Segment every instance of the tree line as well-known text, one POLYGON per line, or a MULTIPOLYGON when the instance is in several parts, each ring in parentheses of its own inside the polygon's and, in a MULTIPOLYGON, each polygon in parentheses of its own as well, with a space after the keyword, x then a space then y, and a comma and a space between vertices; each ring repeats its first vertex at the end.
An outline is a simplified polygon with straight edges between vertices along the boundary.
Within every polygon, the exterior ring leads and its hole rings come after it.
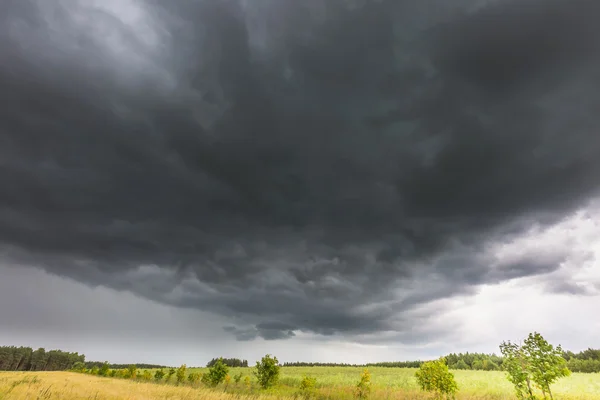
MULTIPOLYGON (((85 356, 81 354, 55 350, 46 351, 43 347, 35 350, 29 347, 0 346, 0 370, 17 371, 39 371, 64 370, 72 368, 75 363, 79 362, 84 363, 86 369, 101 368, 104 364, 103 362, 91 361, 85 362, 85 356)), ((474 353, 452 353, 445 356, 448 367, 453 370, 485 370, 490 371, 503 369, 503 357, 494 354, 474 353)), ((572 372, 595 373, 600 372, 600 349, 588 349, 576 353, 569 351, 563 351, 562 356, 567 362, 567 366, 572 372)), ((362 364, 337 363, 299 362, 284 362, 283 367, 379 367, 402 368, 419 368, 425 361, 399 361, 397 362, 385 362, 362 364)), ((248 361, 236 358, 222 358, 222 363, 229 367, 248 367, 248 361)), ((161 365, 139 363, 136 367, 142 369, 152 369, 169 368, 161 365)), ((119 370, 128 368, 127 364, 107 364, 110 369, 119 370)), ((205 365, 210 368, 215 365, 219 358, 214 358, 205 365)))
MULTIPOLYGON (((152 369, 169 368, 163 365, 151 364, 140 363, 135 364, 137 368, 144 369, 152 369)), ((95 361, 88 361, 84 363, 86 369, 101 368, 106 362, 95 361)), ((108 363, 108 368, 113 369, 126 369, 132 364, 114 364, 108 363)))
POLYGON ((0 346, 0 370, 7 371, 53 371, 70 369, 77 362, 85 362, 85 355, 81 354, 56 350, 47 351, 43 348, 34 350, 30 347, 0 346))
POLYGON ((209 368, 212 367, 220 361, 221 362, 225 365, 229 367, 248 367, 248 362, 247 360, 243 360, 236 358, 212 358, 205 366, 209 368))
POLYGON ((569 369, 573 372, 596 373, 600 372, 600 349, 593 349, 589 348, 585 350, 578 353, 574 353, 570 351, 564 352, 562 356, 567 360, 567 365, 569 369))

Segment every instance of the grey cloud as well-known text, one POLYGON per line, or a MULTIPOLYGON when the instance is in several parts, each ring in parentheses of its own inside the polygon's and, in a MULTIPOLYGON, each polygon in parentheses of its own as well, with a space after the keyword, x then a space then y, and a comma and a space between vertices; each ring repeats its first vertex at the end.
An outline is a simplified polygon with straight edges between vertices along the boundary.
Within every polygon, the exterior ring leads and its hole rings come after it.
POLYGON ((230 331, 241 340, 290 338, 298 330, 330 335, 407 330, 394 316, 425 302, 472 291, 475 285, 552 272, 561 259, 519 260, 498 266, 486 252, 486 244, 522 233, 533 220, 545 224, 557 221, 598 194, 600 165, 597 111, 600 107, 598 43, 598 5, 590 1, 498 1, 469 12, 470 1, 442 2, 436 17, 418 1, 367 1, 360 9, 348 8, 345 1, 203 1, 139 2, 141 23, 129 24, 119 8, 107 8, 87 32, 77 23, 96 14, 83 1, 68 10, 61 3, 24 0, 3 2, 0 31, 0 101, 6 105, 0 112, 0 241, 5 259, 24 261, 93 286, 104 285, 176 306, 207 310, 233 319, 230 331), (100 33, 104 28, 116 32, 112 42, 100 33))

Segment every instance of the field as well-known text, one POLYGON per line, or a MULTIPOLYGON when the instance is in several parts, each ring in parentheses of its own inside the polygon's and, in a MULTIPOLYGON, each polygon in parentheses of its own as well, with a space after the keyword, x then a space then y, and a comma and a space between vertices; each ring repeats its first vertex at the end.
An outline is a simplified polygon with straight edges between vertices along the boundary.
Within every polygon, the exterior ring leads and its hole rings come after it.
MULTIPOLYGON (((192 387, 187 385, 180 387, 170 384, 145 383, 117 378, 105 378, 83 374, 67 372, 0 372, 0 400, 46 399, 51 400, 66 399, 123 400, 162 399, 166 400, 203 399, 209 400, 248 399, 264 400, 271 399, 293 399, 297 393, 300 381, 305 374, 317 378, 318 398, 327 399, 351 399, 353 387, 359 378, 362 368, 342 367, 284 367, 282 371, 280 383, 277 388, 264 391, 259 390, 254 383, 248 390, 243 383, 232 384, 227 388, 207 389, 199 385, 192 387)), ((502 372, 464 371, 453 371, 460 389, 457 399, 474 400, 502 400, 514 399, 512 388, 502 372)), ((368 368, 372 376, 373 389, 371 399, 427 399, 432 398, 419 392, 413 377, 415 370, 400 368, 368 368)), ((600 374, 575 374, 563 379, 553 386, 554 399, 559 400, 600 400, 600 374)), ((232 368, 230 373, 232 376, 240 372, 245 376, 251 376, 252 368, 232 368)), ((203 372, 207 369, 192 369, 188 372, 203 372)))

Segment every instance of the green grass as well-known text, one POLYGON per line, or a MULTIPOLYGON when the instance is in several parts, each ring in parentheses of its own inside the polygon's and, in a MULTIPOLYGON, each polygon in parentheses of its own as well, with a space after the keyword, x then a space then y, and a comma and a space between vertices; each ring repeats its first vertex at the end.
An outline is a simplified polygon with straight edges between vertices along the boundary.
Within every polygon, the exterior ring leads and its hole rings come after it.
MULTIPOLYGON (((316 378, 319 398, 328 399, 353 399, 352 391, 358 381, 363 368, 359 367, 282 367, 279 385, 266 393, 283 397, 293 397, 297 392, 302 379, 305 375, 316 378)), ((513 388, 506 378, 504 372, 494 371, 452 371, 459 386, 458 399, 473 399, 502 400, 515 399, 513 388)), ((372 399, 422 399, 429 398, 419 391, 414 375, 417 369, 401 368, 370 367, 373 390, 372 399)), ((600 374, 585 374, 575 373, 570 376, 562 379, 552 386, 555 400, 600 400, 600 374)), ((226 391, 236 393, 265 393, 258 388, 252 374, 253 368, 231 368, 229 373, 232 377, 240 372, 243 376, 240 384, 230 384, 226 391), (242 384, 245 376, 252 377, 253 386, 250 391, 242 384)), ((208 368, 189 368, 188 373, 195 372, 206 373, 208 368)), ((216 390, 223 391, 222 384, 216 390)))

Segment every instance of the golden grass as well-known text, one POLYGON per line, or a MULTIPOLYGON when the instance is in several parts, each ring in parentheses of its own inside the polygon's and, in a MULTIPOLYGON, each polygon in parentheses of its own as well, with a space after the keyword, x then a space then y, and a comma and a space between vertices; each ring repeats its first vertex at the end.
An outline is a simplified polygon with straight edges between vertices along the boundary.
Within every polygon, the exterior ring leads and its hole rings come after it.
POLYGON ((273 399, 277 397, 262 395, 234 395, 227 393, 200 388, 180 387, 150 383, 142 383, 130 380, 114 379, 68 372, 0 372, 0 400, 117 400, 220 400, 244 399, 264 400, 273 399))

